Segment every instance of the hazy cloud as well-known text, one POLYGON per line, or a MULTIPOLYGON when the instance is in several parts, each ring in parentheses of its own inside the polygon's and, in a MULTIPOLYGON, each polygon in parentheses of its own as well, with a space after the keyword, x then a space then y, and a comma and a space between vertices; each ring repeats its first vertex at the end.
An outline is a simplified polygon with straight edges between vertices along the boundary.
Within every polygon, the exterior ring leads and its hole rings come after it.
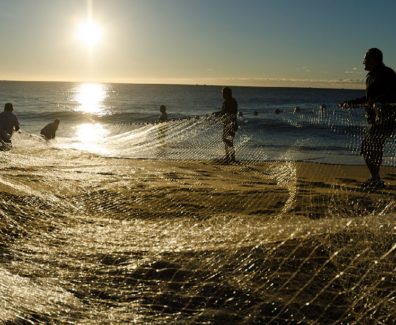
POLYGON ((311 71, 311 69, 310 68, 306 66, 301 66, 303 67, 297 67, 296 70, 300 72, 310 73, 311 71))
POLYGON ((353 67, 352 69, 344 71, 345 74, 360 74, 363 72, 359 70, 358 69, 357 67, 353 67))

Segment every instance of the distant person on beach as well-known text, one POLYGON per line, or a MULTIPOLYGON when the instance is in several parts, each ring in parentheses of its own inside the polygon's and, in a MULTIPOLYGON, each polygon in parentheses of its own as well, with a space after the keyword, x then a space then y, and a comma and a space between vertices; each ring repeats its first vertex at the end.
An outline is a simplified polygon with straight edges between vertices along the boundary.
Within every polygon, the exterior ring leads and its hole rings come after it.
POLYGON ((168 123, 164 123, 168 121, 167 109, 165 105, 160 105, 160 115, 159 120, 160 124, 158 128, 158 140, 160 145, 158 154, 160 155, 164 154, 164 147, 166 143, 166 137, 168 130, 168 123))
POLYGON ((223 134, 222 139, 225 145, 225 162, 236 162, 235 156, 234 141, 235 134, 238 127, 237 122, 238 106, 237 102, 233 97, 231 88, 227 87, 223 87, 222 94, 224 101, 221 110, 218 115, 222 118, 223 124, 223 134))
POLYGON ((160 107, 160 111, 161 115, 160 114, 159 121, 162 122, 166 122, 168 120, 168 116, 166 111, 166 107, 165 105, 161 105, 160 107))
POLYGON ((391 136, 395 129, 396 124, 395 120, 396 114, 396 108, 394 104, 396 101, 396 73, 390 68, 384 65, 382 52, 376 48, 372 48, 367 51, 363 62, 365 69, 368 73, 366 79, 366 96, 342 103, 342 108, 359 107, 364 106, 366 111, 366 117, 369 127, 363 138, 361 146, 361 153, 370 172, 371 178, 363 184, 363 188, 370 189, 382 188, 384 184, 380 177, 380 169, 382 162, 384 146, 387 139, 391 136))
POLYGON ((13 112, 13 107, 12 103, 6 103, 4 107, 4 111, 0 114, 0 140, 2 143, 11 144, 11 138, 14 131, 18 131, 20 129, 18 120, 14 113, 13 112))
POLYGON ((54 139, 59 125, 60 121, 59 119, 55 119, 54 122, 47 124, 42 130, 41 128, 40 134, 47 140, 54 139))

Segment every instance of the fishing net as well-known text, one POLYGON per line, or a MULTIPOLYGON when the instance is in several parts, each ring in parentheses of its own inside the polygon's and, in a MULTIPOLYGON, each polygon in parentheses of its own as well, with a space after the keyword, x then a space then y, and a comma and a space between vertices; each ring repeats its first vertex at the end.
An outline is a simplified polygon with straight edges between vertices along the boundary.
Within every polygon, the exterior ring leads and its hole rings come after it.
MULTIPOLYGON (((114 135, 104 138, 99 144, 103 150, 99 156, 95 146, 92 151, 59 142, 51 146, 26 133, 15 136, 15 149, 0 154, 0 321, 4 323, 138 323, 249 324, 320 323, 391 324, 395 318, 396 281, 395 276, 396 254, 395 196, 396 192, 395 141, 391 137, 386 150, 382 172, 386 188, 370 192, 360 191, 360 185, 367 175, 364 167, 356 165, 336 165, 338 157, 330 145, 317 153, 310 150, 317 137, 301 136, 300 129, 315 128, 318 137, 331 135, 345 147, 345 154, 357 160, 362 133, 360 114, 331 107, 325 114, 304 110, 293 114, 292 107, 282 107, 283 112, 277 119, 294 130, 287 135, 291 142, 280 151, 272 149, 283 144, 276 139, 257 141, 249 130, 253 115, 241 120, 235 143, 238 163, 227 164, 222 161, 221 122, 209 117, 176 120, 163 123, 120 125, 114 135)), ((263 138, 272 124, 265 120, 259 129, 263 138)))

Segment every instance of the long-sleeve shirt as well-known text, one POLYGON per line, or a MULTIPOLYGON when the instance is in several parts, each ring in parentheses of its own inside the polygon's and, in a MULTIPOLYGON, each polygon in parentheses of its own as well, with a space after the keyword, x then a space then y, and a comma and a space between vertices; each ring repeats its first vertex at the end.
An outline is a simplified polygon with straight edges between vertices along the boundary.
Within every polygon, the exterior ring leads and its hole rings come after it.
POLYGON ((19 123, 17 118, 13 113, 8 111, 3 111, 5 112, 0 113, 0 132, 8 134, 11 138, 11 136, 14 130, 17 131, 19 130, 19 123))

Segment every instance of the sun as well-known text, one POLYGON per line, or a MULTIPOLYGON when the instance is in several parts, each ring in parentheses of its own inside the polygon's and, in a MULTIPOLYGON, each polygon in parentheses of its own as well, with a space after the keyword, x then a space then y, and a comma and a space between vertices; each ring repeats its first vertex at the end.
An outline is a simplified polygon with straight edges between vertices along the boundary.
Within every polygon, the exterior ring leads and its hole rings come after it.
POLYGON ((102 28, 95 22, 91 20, 87 20, 79 25, 77 29, 77 38, 82 42, 84 46, 90 49, 97 47, 100 42, 102 38, 102 28))

